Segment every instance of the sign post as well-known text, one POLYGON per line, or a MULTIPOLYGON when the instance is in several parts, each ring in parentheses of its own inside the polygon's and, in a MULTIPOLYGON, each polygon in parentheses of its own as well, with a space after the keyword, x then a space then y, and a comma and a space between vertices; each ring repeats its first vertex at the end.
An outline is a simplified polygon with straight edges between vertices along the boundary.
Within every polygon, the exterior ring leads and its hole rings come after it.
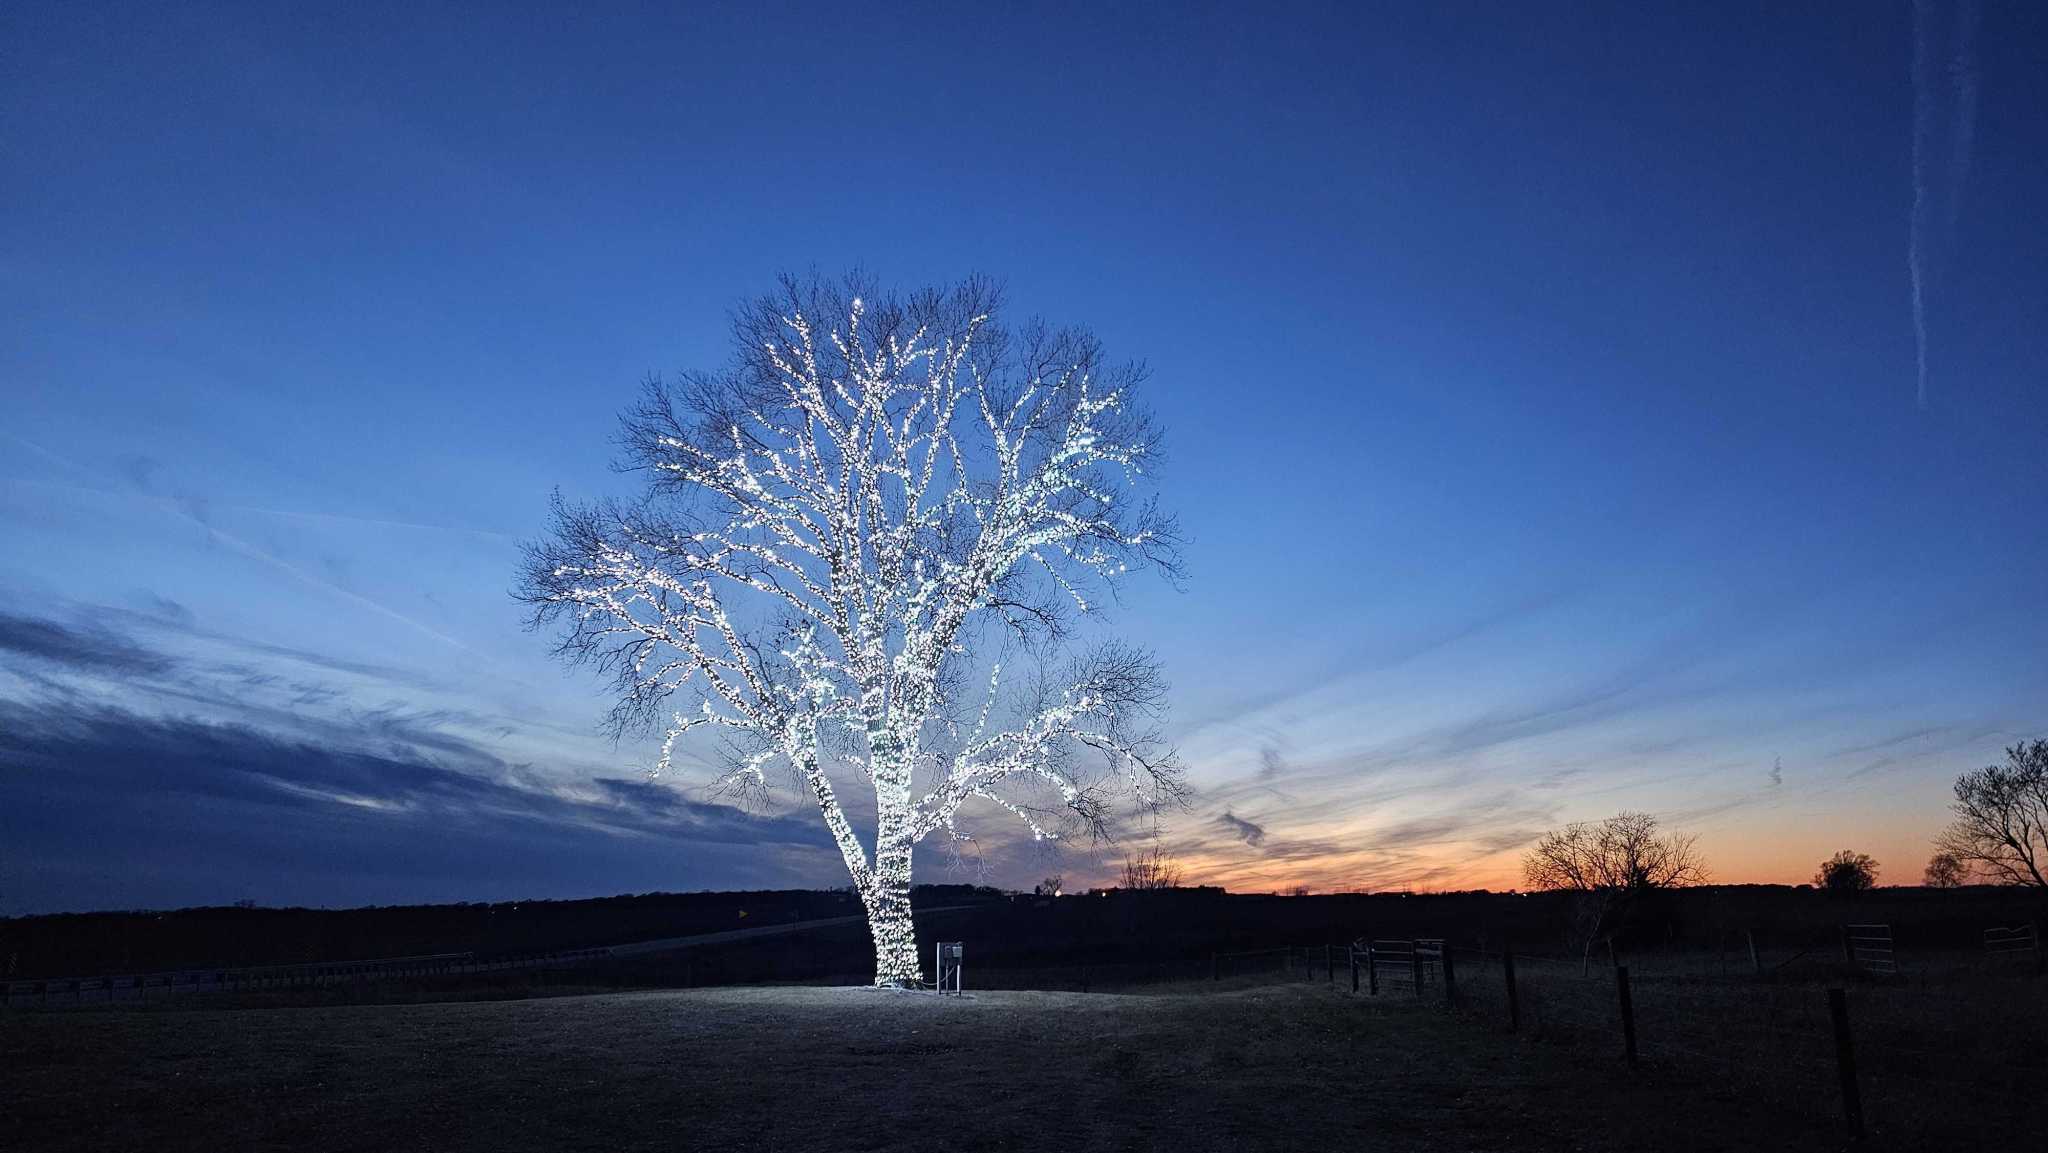
POLYGON ((939 942, 935 947, 936 990, 941 994, 951 993, 960 996, 963 992, 962 977, 964 946, 962 942, 939 942))

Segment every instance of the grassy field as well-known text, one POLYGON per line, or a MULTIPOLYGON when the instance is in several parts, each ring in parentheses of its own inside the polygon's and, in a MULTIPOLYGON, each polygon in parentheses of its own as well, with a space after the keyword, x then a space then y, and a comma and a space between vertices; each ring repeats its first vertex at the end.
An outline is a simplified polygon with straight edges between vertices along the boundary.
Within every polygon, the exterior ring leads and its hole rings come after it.
MULTIPOLYGON (((2048 985, 2027 966, 1985 963, 1983 955, 1920 953, 1909 958, 1895 977, 1874 977, 1827 958, 1801 958, 1752 976, 1746 963, 1731 965, 1725 977, 1714 954, 1668 953, 1629 959, 1638 1050, 1646 1064, 1734 1098, 1774 1102, 1785 1108, 1837 1108, 1841 1099, 1828 987, 1843 988, 1864 1113, 1881 1146, 1903 1148, 2001 1148, 2019 1135, 2048 1133, 2048 1053, 2039 1042, 2048 1032, 2048 985)), ((1522 958, 1517 971, 1523 1033, 1538 1043, 1612 1054, 1622 1045, 1615 974, 1600 964, 1583 976, 1579 965, 1522 958)), ((1507 1006, 1499 957, 1468 953, 1460 958, 1460 1010, 1480 1024, 1503 1027, 1507 1006)))
POLYGON ((210 1149, 374 1150, 733 1149, 787 1150, 1082 1149, 1468 1150, 1827 1149, 1843 1145, 1831 1102, 1761 1103, 1654 1067, 1630 1074, 1609 1057, 1502 1035, 1426 1004, 1356 998, 1313 983, 1230 989, 1227 983, 1128 995, 988 991, 957 1000, 860 988, 729 988, 445 1004, 220 1009, 169 1005, 0 1016, 0 1147, 11 1150, 210 1149))

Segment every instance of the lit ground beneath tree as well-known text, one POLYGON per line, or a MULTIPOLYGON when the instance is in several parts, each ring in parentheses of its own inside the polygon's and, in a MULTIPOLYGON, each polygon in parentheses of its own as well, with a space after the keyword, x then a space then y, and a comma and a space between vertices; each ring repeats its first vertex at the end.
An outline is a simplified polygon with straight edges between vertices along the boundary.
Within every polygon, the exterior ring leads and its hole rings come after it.
POLYGON ((0 1020, 0 1148, 28 1150, 148 1149, 449 1150, 1458 1149, 1828 1148, 1841 1142, 1826 1106, 1795 1114, 1730 1100, 1710 1087, 1488 1032, 1415 1002, 1356 998, 1313 985, 1143 995, 983 992, 958 1000, 861 988, 777 987, 613 994, 505 1002, 243 1009, 177 1007, 22 1014, 0 1020))

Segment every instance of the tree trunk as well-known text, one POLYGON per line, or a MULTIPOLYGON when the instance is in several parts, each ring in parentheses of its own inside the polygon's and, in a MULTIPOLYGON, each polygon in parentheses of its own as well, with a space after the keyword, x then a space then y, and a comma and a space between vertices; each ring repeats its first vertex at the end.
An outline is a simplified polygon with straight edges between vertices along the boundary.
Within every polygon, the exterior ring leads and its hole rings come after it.
POLYGON ((872 891, 863 896, 875 950, 876 966, 875 984, 879 987, 916 987, 922 984, 922 971, 911 913, 908 851, 903 854, 900 883, 884 882, 880 869, 872 891))
POLYGON ((874 857, 865 902, 877 960, 876 986, 916 987, 922 984, 922 973, 911 914, 910 899, 914 839, 911 821, 911 804, 908 768, 899 757, 900 750, 881 723, 869 723, 870 768, 873 773, 877 812, 877 832, 874 857))

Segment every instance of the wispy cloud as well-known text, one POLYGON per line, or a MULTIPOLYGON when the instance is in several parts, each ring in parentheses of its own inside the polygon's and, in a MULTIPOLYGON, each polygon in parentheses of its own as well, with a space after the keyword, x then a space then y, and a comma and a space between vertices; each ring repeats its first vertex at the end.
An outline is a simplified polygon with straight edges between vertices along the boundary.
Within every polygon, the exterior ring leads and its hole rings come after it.
POLYGON ((42 664, 118 676, 154 676, 170 671, 176 664, 171 658, 106 629, 62 623, 48 619, 0 613, 0 652, 42 664))
POLYGON ((560 774, 588 773, 604 762, 594 725, 575 725, 536 711, 481 709, 475 693, 396 666, 332 658, 303 649, 237 637, 187 619, 105 605, 71 605, 52 615, 0 614, 0 695, 58 708, 117 701, 132 712, 182 715, 213 723, 240 724, 291 739, 385 748, 458 754, 480 738, 536 753, 546 749, 560 774))
POLYGON ((1924 740, 1952 732, 1956 726, 1948 725, 1919 726, 1872 741, 1855 743, 1835 750, 1828 756, 1835 757, 1849 757, 1924 740))
POLYGON ((434 523, 310 510, 292 510, 261 506, 237 505, 231 507, 238 511, 285 519, 400 529, 431 533, 450 533, 478 537, 501 542, 510 542, 517 539, 513 534, 470 526, 434 523))
POLYGON ((150 716, 89 704, 31 707, 0 701, 0 862, 13 912, 222 901, 244 895, 291 902, 347 903, 587 894, 805 881, 828 876, 834 863, 816 823, 695 801, 657 782, 599 778, 579 790, 537 785, 481 747, 386 717, 364 717, 352 741, 338 727, 329 739, 311 743, 242 725, 150 716))
MULTIPOLYGON (((1197 880, 1239 889, 1287 889, 1301 884, 1320 890, 1416 888, 1469 879, 1475 865, 1529 843, 1557 814, 1556 798, 1540 797, 1496 782, 1482 790, 1463 775, 1415 774, 1422 779, 1400 783, 1360 784, 1356 791, 1381 798, 1362 812, 1329 803, 1331 797, 1319 790, 1313 802, 1277 806, 1251 816, 1231 808, 1208 811, 1199 824, 1177 824, 1168 842, 1197 880)), ((1512 864, 1494 869, 1503 876, 1512 872, 1512 864)))
POLYGON ((1287 768, 1286 763, 1279 750, 1274 745, 1269 744, 1261 747, 1259 777, 1263 781, 1270 782, 1275 780, 1285 773, 1287 768))
POLYGON ((1227 810, 1215 819, 1217 824, 1225 830, 1241 839, 1247 846, 1258 847, 1266 840, 1266 830, 1258 824, 1240 817, 1227 810))

